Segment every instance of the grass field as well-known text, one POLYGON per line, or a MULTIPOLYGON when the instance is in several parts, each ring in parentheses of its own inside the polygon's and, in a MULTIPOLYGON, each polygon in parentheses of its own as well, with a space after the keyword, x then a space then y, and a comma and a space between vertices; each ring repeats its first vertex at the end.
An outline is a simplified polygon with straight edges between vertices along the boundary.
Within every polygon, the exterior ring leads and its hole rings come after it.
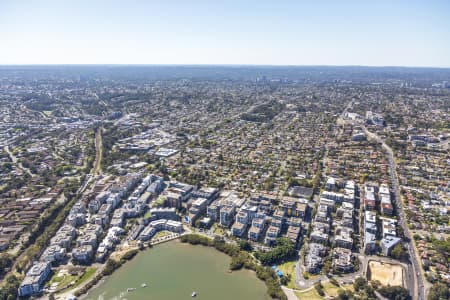
POLYGON ((332 297, 336 297, 338 294, 338 290, 341 288, 335 285, 330 282, 325 282, 321 285, 323 285, 325 294, 332 297))
POLYGON ((98 268, 92 267, 88 267, 85 271, 83 275, 77 279, 77 280, 73 286, 74 288, 79 286, 81 285, 92 277, 95 273, 97 269, 98 268))
POLYGON ((386 285, 397 286, 403 286, 403 268, 399 265, 378 262, 376 261, 369 261, 370 276, 370 280, 378 280, 383 285, 388 286, 386 285))
MULTIPOLYGON (((348 284, 340 286, 336 286, 330 282, 324 282, 322 283, 323 287, 323 291, 325 292, 326 296, 334 298, 337 297, 339 289, 343 289, 348 290, 353 292, 353 286, 348 284)), ((314 287, 311 288, 304 291, 296 291, 295 293, 298 299, 303 300, 303 299, 308 300, 326 299, 324 298, 319 295, 314 287)))
POLYGON ((65 275, 55 274, 48 283, 47 285, 50 286, 53 284, 57 283, 57 289, 62 289, 68 286, 71 282, 75 281, 78 277, 77 275, 63 274, 65 275))
POLYGON ((156 239, 164 237, 172 234, 171 232, 163 230, 164 231, 161 231, 157 233, 156 234, 152 239, 156 239))
POLYGON ((296 291, 295 294, 299 300, 320 300, 325 299, 319 295, 314 287, 313 287, 309 289, 304 291, 296 291))
POLYGON ((216 225, 218 224, 214 224, 213 226, 213 230, 212 228, 214 234, 220 235, 223 236, 225 235, 225 231, 222 227, 218 226, 216 225))
POLYGON ((277 268, 281 271, 282 271, 285 276, 289 274, 290 274, 290 280, 287 285, 288 288, 296 289, 295 280, 295 265, 296 261, 289 261, 277 266, 277 268))
POLYGON ((53 284, 57 283, 57 290, 60 291, 64 290, 69 287, 74 288, 81 285, 82 284, 91 278, 95 273, 97 269, 94 267, 87 267, 82 274, 78 275, 71 275, 67 273, 63 274, 59 273, 59 272, 54 275, 48 283, 47 286, 51 286, 53 284))

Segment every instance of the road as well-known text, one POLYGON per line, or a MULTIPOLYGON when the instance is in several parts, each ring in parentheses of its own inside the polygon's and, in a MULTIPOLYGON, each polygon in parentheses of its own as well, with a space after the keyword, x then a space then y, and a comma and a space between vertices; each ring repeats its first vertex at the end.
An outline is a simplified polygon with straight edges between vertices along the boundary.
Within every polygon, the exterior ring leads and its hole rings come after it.
POLYGON ((22 170, 27 173, 32 177, 37 176, 31 172, 29 168, 24 167, 20 161, 18 161, 18 159, 10 150, 8 145, 4 147, 4 151, 8 154, 12 162, 16 165, 22 170))
POLYGON ((282 289, 286 296, 288 300, 298 300, 298 298, 295 294, 294 290, 288 288, 284 286, 281 286, 282 289))
POLYGON ((103 128, 99 127, 96 132, 95 137, 95 141, 96 155, 95 160, 93 166, 93 175, 100 175, 101 173, 101 164, 103 151, 102 144, 102 134, 103 128))
POLYGON ((412 237, 408 227, 407 222, 401 201, 400 190, 396 168, 396 164, 393 151, 385 142, 385 141, 376 134, 370 131, 363 125, 362 126, 368 138, 382 144, 383 149, 386 151, 388 159, 390 171, 392 185, 395 195, 395 200, 394 202, 399 220, 399 223, 403 229, 405 237, 408 239, 407 246, 407 251, 412 264, 412 271, 414 275, 410 280, 411 281, 409 286, 412 286, 413 296, 414 299, 425 300, 426 294, 424 283, 424 277, 422 268, 420 266, 416 249, 413 243, 412 237))

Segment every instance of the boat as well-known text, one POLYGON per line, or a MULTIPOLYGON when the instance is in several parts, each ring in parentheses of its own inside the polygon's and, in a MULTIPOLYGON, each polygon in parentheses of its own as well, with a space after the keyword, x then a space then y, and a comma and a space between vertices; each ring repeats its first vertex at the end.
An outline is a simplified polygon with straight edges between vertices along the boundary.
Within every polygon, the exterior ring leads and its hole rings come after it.
POLYGON ((135 290, 135 288, 127 288, 127 292, 131 292, 135 290))
POLYGON ((143 288, 147 287, 147 284, 146 283, 142 283, 141 286, 143 288))
POLYGON ((191 297, 196 297, 197 295, 198 294, 194 291, 193 293, 192 291, 191 297))

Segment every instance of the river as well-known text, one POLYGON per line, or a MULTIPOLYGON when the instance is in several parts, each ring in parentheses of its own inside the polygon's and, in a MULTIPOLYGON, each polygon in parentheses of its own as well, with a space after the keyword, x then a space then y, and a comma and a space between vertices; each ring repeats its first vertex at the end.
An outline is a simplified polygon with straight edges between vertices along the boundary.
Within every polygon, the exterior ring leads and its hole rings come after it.
POLYGON ((116 271, 90 292, 84 299, 95 300, 126 299, 130 300, 145 299, 171 300, 190 299, 193 291, 197 293, 196 299, 232 300, 266 300, 270 299, 266 292, 266 285, 257 278, 253 272, 246 270, 228 273, 230 258, 214 249, 202 246, 193 246, 189 244, 183 244, 178 241, 174 241, 158 245, 139 254, 116 271), (127 292, 127 288, 135 288, 135 291, 127 292), (147 287, 140 286, 147 283, 147 287))

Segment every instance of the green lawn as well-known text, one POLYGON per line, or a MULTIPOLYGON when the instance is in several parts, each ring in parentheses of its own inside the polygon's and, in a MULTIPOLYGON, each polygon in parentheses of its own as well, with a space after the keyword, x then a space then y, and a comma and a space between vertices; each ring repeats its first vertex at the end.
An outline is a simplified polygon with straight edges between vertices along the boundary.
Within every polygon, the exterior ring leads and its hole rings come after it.
POLYGON ((291 277, 289 283, 288 281, 287 287, 290 288, 294 289, 296 288, 295 281, 295 267, 296 261, 289 261, 277 266, 277 268, 281 271, 282 271, 285 276, 290 274, 291 277))
POLYGON ((338 295, 338 290, 341 288, 335 285, 330 282, 325 282, 323 283, 322 284, 324 288, 324 291, 328 296, 335 297, 338 295))
POLYGON ((311 288, 311 289, 304 291, 296 291, 295 294, 299 300, 304 300, 302 299, 309 300, 323 300, 324 298, 319 295, 314 287, 311 288))
POLYGON ((48 283, 47 286, 51 286, 54 283, 58 283, 57 288, 58 292, 66 289, 70 287, 74 288, 79 286, 91 278, 95 273, 97 269, 97 268, 93 267, 89 267, 87 268, 86 268, 82 275, 72 275, 66 274, 62 276, 58 276, 57 274, 54 275, 48 283), (73 283, 73 285, 70 284, 73 283))
POLYGON ((157 233, 156 234, 152 239, 156 239, 164 237, 172 234, 171 232, 167 231, 163 231, 165 230, 161 231, 157 233))
POLYGON ((219 235, 224 236, 225 234, 225 233, 224 229, 216 224, 214 224, 213 233, 219 235))
POLYGON ((320 274, 312 274, 307 272, 303 272, 302 276, 306 279, 311 280, 313 280, 321 276, 320 274), (304 276, 307 275, 306 277, 304 276))
POLYGON ((58 289, 62 289, 69 285, 72 281, 74 281, 79 277, 75 275, 71 275, 67 274, 62 276, 57 276, 57 274, 55 274, 52 278, 47 285, 50 286, 54 283, 58 283, 57 288, 58 289))
POLYGON ((147 219, 151 217, 152 215, 151 211, 147 211, 144 216, 144 219, 147 219))
POLYGON ((85 271, 83 275, 76 281, 73 287, 77 287, 81 285, 92 277, 95 273, 97 269, 98 268, 92 267, 88 267, 85 271))
POLYGON ((154 206, 158 207, 163 205, 165 203, 166 197, 162 196, 161 196, 154 202, 154 206))
MULTIPOLYGON (((327 281, 322 283, 323 287, 323 291, 325 292, 326 296, 334 298, 337 297, 339 289, 344 289, 353 292, 353 285, 350 284, 342 285, 338 287, 331 283, 332 282, 327 281)), ((326 299, 324 298, 319 295, 314 287, 311 287, 313 288, 304 291, 296 290, 295 293, 298 299, 303 300, 303 299, 307 300, 311 300, 326 299)))

